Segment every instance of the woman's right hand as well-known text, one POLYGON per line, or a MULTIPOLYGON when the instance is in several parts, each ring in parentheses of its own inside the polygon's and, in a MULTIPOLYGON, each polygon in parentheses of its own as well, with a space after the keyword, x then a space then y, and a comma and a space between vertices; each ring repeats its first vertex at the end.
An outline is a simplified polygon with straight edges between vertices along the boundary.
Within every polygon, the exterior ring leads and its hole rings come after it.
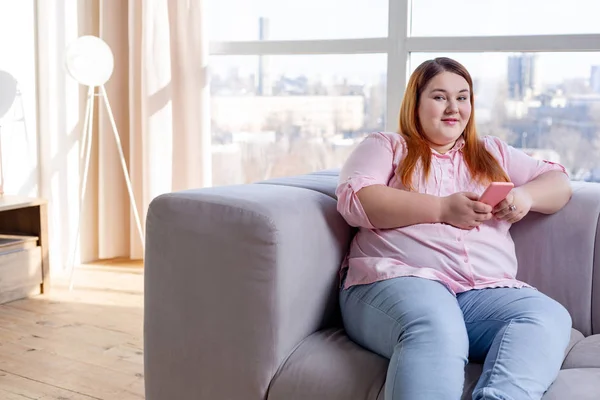
POLYGON ((462 229, 472 229, 478 226, 483 222, 492 218, 492 207, 488 205, 478 201, 480 196, 474 193, 468 192, 462 192, 441 198, 441 221, 462 229))

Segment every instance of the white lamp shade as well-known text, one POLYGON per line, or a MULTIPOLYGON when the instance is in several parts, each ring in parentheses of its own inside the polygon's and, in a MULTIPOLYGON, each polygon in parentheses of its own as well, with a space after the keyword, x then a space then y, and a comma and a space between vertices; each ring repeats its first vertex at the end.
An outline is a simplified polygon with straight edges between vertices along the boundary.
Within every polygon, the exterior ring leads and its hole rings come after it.
POLYGON ((91 86, 100 86, 107 82, 112 74, 114 66, 114 59, 113 54, 109 46, 101 39, 95 36, 82 36, 70 44, 66 49, 65 62, 66 69, 70 76, 82 85, 91 86))
POLYGON ((17 95, 17 80, 9 73, 5 71, 0 71, 0 119, 4 117, 11 107, 14 102, 17 95))

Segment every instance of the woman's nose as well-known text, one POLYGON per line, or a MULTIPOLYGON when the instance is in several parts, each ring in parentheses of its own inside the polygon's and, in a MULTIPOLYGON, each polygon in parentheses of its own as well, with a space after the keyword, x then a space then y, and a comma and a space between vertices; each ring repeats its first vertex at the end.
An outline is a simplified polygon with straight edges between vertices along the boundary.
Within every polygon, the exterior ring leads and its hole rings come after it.
POLYGON ((451 114, 449 113, 454 113, 458 112, 458 106, 457 102, 453 101, 450 101, 448 104, 446 111, 446 113, 451 114))

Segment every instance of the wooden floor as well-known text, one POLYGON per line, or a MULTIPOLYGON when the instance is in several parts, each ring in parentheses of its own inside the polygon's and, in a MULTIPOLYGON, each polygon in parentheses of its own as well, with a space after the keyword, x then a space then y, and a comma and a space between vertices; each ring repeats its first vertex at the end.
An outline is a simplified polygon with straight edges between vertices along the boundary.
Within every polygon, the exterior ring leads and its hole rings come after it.
POLYGON ((65 281, 54 281, 51 294, 0 305, 0 400, 38 399, 43 400, 58 399, 62 400, 73 399, 82 400, 97 399, 123 400, 144 398, 142 329, 143 315, 143 270, 140 264, 104 263, 100 265, 88 265, 77 269, 75 289, 70 292, 65 281))

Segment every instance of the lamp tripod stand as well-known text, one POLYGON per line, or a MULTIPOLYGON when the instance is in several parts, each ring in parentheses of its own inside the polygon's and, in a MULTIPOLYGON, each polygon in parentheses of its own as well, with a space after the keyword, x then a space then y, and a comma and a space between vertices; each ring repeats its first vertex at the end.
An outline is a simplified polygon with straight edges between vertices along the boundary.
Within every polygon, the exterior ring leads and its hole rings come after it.
POLYGON ((96 94, 96 87, 92 86, 88 87, 87 101, 85 115, 82 142, 80 150, 80 160, 84 158, 84 163, 83 180, 81 185, 80 202, 80 211, 77 226, 76 236, 71 267, 69 289, 72 291, 75 266, 75 258, 80 239, 80 228, 89 172, 89 168, 93 139, 94 98, 97 96, 102 99, 106 108, 119 154, 120 161, 127 187, 131 206, 135 219, 142 247, 144 246, 144 236, 135 198, 120 139, 112 111, 109 103, 104 85, 100 85, 96 94))
POLYGON ((141 222, 119 134, 109 102, 104 84, 110 77, 113 71, 114 64, 113 55, 108 45, 98 37, 92 36, 82 36, 67 48, 66 63, 67 71, 77 82, 88 87, 86 107, 79 158, 80 164, 84 159, 84 167, 80 189, 80 202, 79 217, 77 221, 76 236, 70 265, 69 290, 73 290, 76 253, 79 246, 81 231, 81 223, 88 178, 93 139, 93 126, 95 98, 98 97, 104 104, 108 115, 119 156, 128 192, 130 203, 135 219, 142 247, 144 249, 144 236, 141 222))

